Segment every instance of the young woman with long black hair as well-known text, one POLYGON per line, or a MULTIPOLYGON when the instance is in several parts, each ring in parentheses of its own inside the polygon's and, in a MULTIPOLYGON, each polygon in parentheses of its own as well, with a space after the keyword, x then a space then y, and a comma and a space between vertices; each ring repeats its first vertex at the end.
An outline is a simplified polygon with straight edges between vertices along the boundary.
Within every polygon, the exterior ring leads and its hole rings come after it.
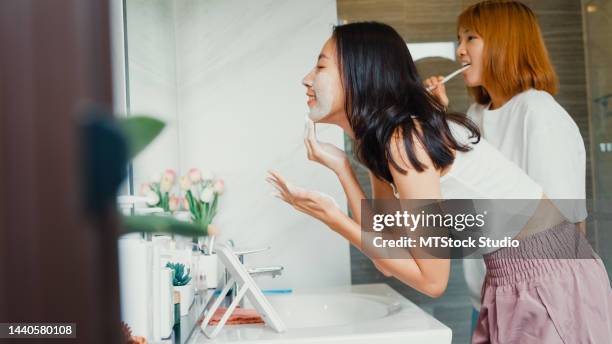
MULTIPOLYGON (((311 119, 319 123, 331 123, 339 126, 355 140, 355 152, 358 159, 370 172, 373 193, 372 198, 389 198, 437 200, 459 198, 486 199, 539 199, 538 207, 549 209, 549 216, 539 219, 538 228, 531 228, 530 221, 521 228, 495 228, 503 234, 520 239, 523 245, 538 244, 555 250, 557 242, 575 238, 575 227, 569 223, 543 193, 542 188, 480 136, 477 127, 464 115, 450 113, 423 87, 410 54, 403 40, 393 28, 384 24, 369 22, 337 26, 321 50, 316 66, 303 80, 307 93, 311 119)), ((493 342, 527 343, 538 337, 541 343, 584 342, 585 338, 603 341, 612 339, 609 329, 611 319, 609 279, 601 263, 598 259, 543 259, 524 261, 510 258, 514 253, 526 253, 505 247, 486 254, 489 295, 504 295, 503 299, 491 297, 485 300, 486 308, 505 317, 484 321, 480 337, 493 342), (579 309, 581 316, 577 318, 550 308, 558 298, 569 298, 573 309, 579 309), (573 331, 559 329, 572 320, 573 331), (537 285, 537 289, 523 288, 527 285, 537 285), (563 294, 559 293, 558 285, 563 285, 563 294)), ((319 219, 358 248, 362 248, 360 220, 362 200, 366 198, 343 151, 332 145, 317 142, 314 130, 314 123, 310 122, 305 139, 309 159, 328 167, 337 175, 346 195, 353 218, 348 217, 332 200, 318 192, 305 190, 291 185, 277 172, 271 172, 268 180, 278 189, 278 197, 300 211, 319 219)), ((379 270, 432 297, 443 295, 449 280, 450 260, 414 257, 405 259, 390 259, 372 258, 379 270)))

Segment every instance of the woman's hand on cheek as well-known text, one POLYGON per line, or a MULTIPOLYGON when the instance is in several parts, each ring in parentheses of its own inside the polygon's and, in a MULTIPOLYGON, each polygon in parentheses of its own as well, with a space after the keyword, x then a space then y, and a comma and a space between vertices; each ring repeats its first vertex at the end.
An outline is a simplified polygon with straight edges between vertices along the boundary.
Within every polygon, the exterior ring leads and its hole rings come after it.
POLYGON ((333 170, 336 174, 340 174, 350 167, 348 159, 344 151, 332 144, 320 142, 317 139, 315 129, 315 125, 313 121, 307 118, 305 126, 304 143, 307 150, 307 155, 309 160, 317 162, 333 170))
POLYGON ((291 205, 296 209, 300 211, 316 218, 324 223, 328 224, 332 221, 334 216, 336 216, 341 212, 335 200, 331 197, 320 192, 308 190, 289 184, 277 171, 268 171, 267 181, 274 186, 277 191, 276 197, 291 205))

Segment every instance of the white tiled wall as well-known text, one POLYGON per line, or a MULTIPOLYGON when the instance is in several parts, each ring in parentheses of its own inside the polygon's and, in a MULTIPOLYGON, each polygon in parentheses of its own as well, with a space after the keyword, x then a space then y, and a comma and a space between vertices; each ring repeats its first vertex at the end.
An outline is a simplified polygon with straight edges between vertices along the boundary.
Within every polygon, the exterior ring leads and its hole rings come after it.
POLYGON ((134 179, 135 191, 138 192, 141 183, 149 181, 154 173, 160 173, 167 168, 178 168, 179 162, 177 103, 174 20, 174 1, 164 0, 127 0, 126 5, 128 71, 126 79, 128 84, 129 111, 132 115, 145 114, 160 118, 166 122, 166 128, 147 150, 143 151, 134 161, 134 179))

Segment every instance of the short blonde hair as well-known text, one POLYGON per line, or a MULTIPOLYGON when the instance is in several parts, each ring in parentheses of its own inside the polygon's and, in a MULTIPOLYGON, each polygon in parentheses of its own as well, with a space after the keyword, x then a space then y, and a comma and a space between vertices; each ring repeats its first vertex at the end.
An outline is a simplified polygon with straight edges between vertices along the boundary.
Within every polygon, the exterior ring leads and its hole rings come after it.
MULTIPOLYGON (((481 36, 484 42, 482 82, 490 92, 509 98, 530 88, 546 91, 551 94, 556 94, 558 80, 544 43, 538 21, 532 10, 527 6, 519 1, 497 0, 489 0, 472 5, 463 11, 458 18, 457 31, 461 29, 469 29, 481 36)), ((481 104, 488 104, 491 100, 489 95, 483 86, 469 88, 470 92, 477 102, 481 104)))

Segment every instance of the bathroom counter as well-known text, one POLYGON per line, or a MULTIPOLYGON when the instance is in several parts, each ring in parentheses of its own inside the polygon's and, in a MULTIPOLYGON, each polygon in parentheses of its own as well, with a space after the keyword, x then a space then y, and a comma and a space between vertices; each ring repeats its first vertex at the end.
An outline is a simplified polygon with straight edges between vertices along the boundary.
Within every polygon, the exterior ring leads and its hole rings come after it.
POLYGON ((267 295, 268 299, 287 326, 287 332, 278 333, 263 324, 251 325, 226 325, 216 338, 208 339, 197 326, 187 342, 191 344, 208 343, 325 343, 337 343, 354 344, 383 342, 387 344, 406 343, 451 344, 452 333, 450 329, 391 288, 385 284, 366 284, 322 289, 296 290, 292 294, 267 295))

